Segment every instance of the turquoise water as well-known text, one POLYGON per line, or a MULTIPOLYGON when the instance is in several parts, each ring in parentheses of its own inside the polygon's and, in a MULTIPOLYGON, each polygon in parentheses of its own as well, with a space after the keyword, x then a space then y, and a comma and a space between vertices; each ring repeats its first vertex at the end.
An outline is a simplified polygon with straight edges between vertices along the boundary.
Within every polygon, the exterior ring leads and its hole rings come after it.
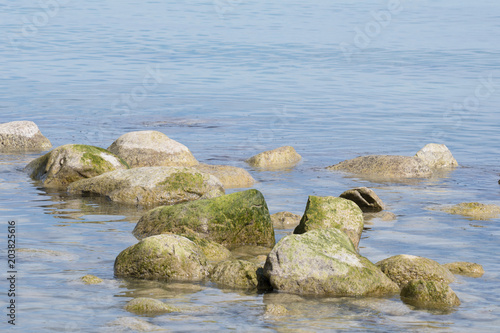
MULTIPOLYGON (((500 3, 493 1, 409 0, 393 1, 304 1, 286 0, 280 2, 227 0, 201 1, 96 1, 46 0, 0 3, 0 122, 32 119, 55 146, 74 142, 107 147, 119 136, 133 130, 158 130, 189 147, 199 162, 245 167, 260 182, 254 186, 265 195, 271 214, 285 209, 301 215, 309 195, 337 195, 354 186, 371 186, 398 218, 393 221, 372 220, 360 241, 360 253, 374 262, 401 253, 424 256, 440 262, 473 261, 482 264, 487 272, 479 279, 460 277, 451 285, 463 303, 455 312, 445 315, 411 309, 396 299, 307 298, 278 294, 255 295, 219 289, 212 285, 175 285, 114 279, 112 266, 117 253, 138 241, 130 234, 143 210, 118 207, 96 199, 68 197, 65 193, 49 192, 37 186, 21 170, 36 154, 0 156, 0 231, 6 245, 7 220, 17 220, 19 246, 30 251, 19 253, 17 330, 24 331, 128 331, 114 322, 119 318, 142 319, 165 330, 178 331, 366 331, 493 332, 500 324, 500 265, 496 256, 500 249, 498 219, 476 221, 427 209, 436 205, 473 201, 499 204, 500 142, 499 138, 500 72, 500 3), (462 166, 443 177, 414 184, 375 183, 323 170, 326 166, 364 154, 395 154, 412 155, 428 142, 445 143, 462 166), (250 169, 243 160, 261 151, 292 144, 304 159, 293 171, 261 172, 250 169), (189 310, 153 318, 135 316, 122 309, 130 298, 145 294, 189 310), (285 303, 291 314, 278 320, 264 316, 265 304, 285 303), (78 278, 91 273, 106 280, 103 285, 83 286, 78 278)), ((1 300, 6 305, 6 283, 1 283, 1 300)), ((2 245, 2 260, 6 262, 6 251, 2 245)), ((3 314, 0 327, 8 327, 3 314)), ((290 231, 279 231, 278 239, 290 231)))

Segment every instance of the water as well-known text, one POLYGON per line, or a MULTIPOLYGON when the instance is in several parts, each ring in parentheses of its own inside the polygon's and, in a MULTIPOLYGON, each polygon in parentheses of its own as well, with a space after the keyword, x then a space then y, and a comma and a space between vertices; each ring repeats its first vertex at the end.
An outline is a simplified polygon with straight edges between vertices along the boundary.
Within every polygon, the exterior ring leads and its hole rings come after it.
MULTIPOLYGON (((460 260, 481 263, 487 273, 480 279, 461 277, 451 285, 463 303, 455 312, 444 314, 413 310, 398 299, 309 298, 279 294, 258 295, 218 289, 212 284, 171 284, 114 279, 113 262, 119 252, 138 241, 130 233, 143 211, 114 206, 97 199, 77 198, 41 189, 20 170, 38 154, 0 154, 0 198, 1 234, 6 244, 7 220, 17 220, 18 247, 28 250, 18 253, 18 288, 16 328, 20 331, 57 332, 133 331, 138 319, 168 331, 252 331, 275 332, 304 331, 445 332, 492 332, 500 325, 500 265, 495 255, 500 249, 498 219, 476 221, 427 209, 435 205, 474 201, 499 204, 500 142, 499 138, 500 72, 500 5, 494 0, 463 1, 439 0, 373 1, 251 1, 99 1, 43 0, 39 3, 21 0, 13 4, 0 2, 0 90, 0 122, 32 119, 55 146, 74 142, 107 147, 120 135, 133 130, 158 130, 188 146, 199 161, 214 164, 227 164, 247 168, 259 182, 255 187, 264 193, 271 213, 287 210, 301 215, 309 195, 337 195, 349 188, 363 185, 373 188, 397 217, 393 222, 374 220, 368 223, 360 244, 360 253, 374 262, 401 253, 424 256, 443 263, 460 260), (323 170, 326 166, 364 154, 413 154, 429 142, 445 143, 462 166, 444 177, 413 184, 375 183, 323 170), (258 152, 290 144, 304 157, 300 165, 287 172, 257 172, 242 161, 258 152), (186 311, 152 318, 133 315, 122 309, 128 300, 139 295, 158 298, 186 311), (289 315, 278 319, 264 316, 265 304, 282 303, 289 309, 289 315), (105 279, 102 285, 84 286, 78 278, 89 273, 105 279)), ((2 309, 6 308, 6 282, 2 286, 2 309)), ((10 327, 2 310, 1 327, 10 327)), ((278 239, 291 230, 278 231, 278 239)), ((6 262, 4 245, 1 259, 6 262)))

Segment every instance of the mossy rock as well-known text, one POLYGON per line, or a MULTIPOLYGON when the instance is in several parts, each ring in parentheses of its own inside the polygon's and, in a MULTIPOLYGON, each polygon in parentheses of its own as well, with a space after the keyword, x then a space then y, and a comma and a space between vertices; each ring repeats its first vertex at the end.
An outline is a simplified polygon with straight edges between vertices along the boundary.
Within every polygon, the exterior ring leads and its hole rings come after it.
POLYGON ((36 124, 31 121, 16 121, 12 122, 0 124, 0 152, 33 151, 49 150, 52 146, 49 140, 44 136, 42 134, 36 124))
POLYGON ((153 316, 162 314, 166 313, 177 312, 180 310, 178 308, 168 305, 158 300, 150 298, 135 298, 127 303, 125 307, 125 311, 131 312, 135 314, 142 315, 153 316))
POLYGON ((451 271, 454 274, 464 275, 477 278, 477 277, 481 277, 484 273, 484 269, 483 269, 482 265, 476 263, 468 262, 454 262, 441 265, 451 271))
POLYGON ((216 242, 230 248, 245 245, 257 245, 271 247, 275 244, 274 231, 265 199, 259 191, 253 189, 245 191, 238 192, 211 199, 194 201, 177 205, 159 207, 149 211, 141 217, 132 234, 139 238, 165 233, 192 235, 216 242))
POLYGON ((441 282, 450 283, 454 281, 454 276, 449 270, 433 260, 427 258, 416 256, 403 254, 401 255, 397 255, 380 261, 376 263, 383 273, 387 275, 392 280, 399 285, 400 288, 404 287, 409 281, 414 280, 436 281, 441 282))
POLYGON ((29 174, 32 179, 42 181, 45 186, 50 187, 66 187, 70 184, 76 181, 97 176, 111 171, 128 169, 128 165, 117 156, 106 150, 101 148, 92 146, 75 144, 71 144, 58 147, 46 154, 32 161, 25 167, 25 171, 29 174))
POLYGON ((81 278, 81 279, 84 283, 89 285, 98 284, 103 282, 103 280, 93 275, 92 275, 89 274, 82 277, 81 278))
POLYGON ((213 269, 211 275, 211 281, 222 287, 249 290, 258 290, 263 291, 272 289, 267 279, 263 275, 263 271, 261 267, 254 263, 247 261, 234 259, 232 260, 226 260, 218 263, 213 269))
POLYGON ((316 229, 303 234, 297 234, 286 236, 279 241, 268 256, 264 269, 264 273, 269 279, 273 288, 284 292, 308 295, 343 296, 377 296, 393 294, 399 291, 398 286, 387 277, 373 264, 367 259, 358 254, 352 242, 347 235, 338 229, 316 229))
POLYGON ((150 236, 142 240, 138 243, 122 251, 116 258, 114 266, 115 275, 122 277, 131 277, 143 279, 163 280, 172 281, 199 281, 204 279, 208 276, 207 260, 202 250, 192 241, 184 237, 177 235, 165 235, 150 236))
POLYGON ((224 246, 220 244, 213 241, 196 236, 192 235, 183 235, 192 241, 197 245, 198 245, 205 255, 208 261, 220 261, 228 259, 232 257, 231 251, 224 246))
POLYGON ((401 299, 405 302, 418 308, 429 309, 445 309, 451 307, 459 306, 461 304, 459 299, 453 290, 449 287, 447 283, 438 281, 415 280, 411 280, 401 289, 401 299))
POLYGON ((500 206, 492 204, 484 204, 477 202, 464 202, 450 207, 446 207, 442 209, 445 212, 452 214, 461 215, 469 218, 475 220, 487 220, 498 217, 500 214, 500 206))
POLYGON ((364 225, 364 220, 362 211, 353 201, 343 198, 327 196, 328 197, 309 196, 305 211, 299 225, 294 229, 294 234, 301 234, 311 230, 336 228, 346 233, 357 249, 364 225))
POLYGON ((289 168, 294 166, 301 160, 301 156, 297 153, 293 147, 289 146, 284 146, 272 150, 263 152, 255 155, 245 161, 252 166, 257 168, 268 169, 274 169, 289 168))
POLYGON ((244 169, 232 166, 224 165, 216 165, 200 164, 195 167, 201 171, 212 175, 219 179, 225 188, 243 188, 250 187, 256 183, 255 179, 244 169))

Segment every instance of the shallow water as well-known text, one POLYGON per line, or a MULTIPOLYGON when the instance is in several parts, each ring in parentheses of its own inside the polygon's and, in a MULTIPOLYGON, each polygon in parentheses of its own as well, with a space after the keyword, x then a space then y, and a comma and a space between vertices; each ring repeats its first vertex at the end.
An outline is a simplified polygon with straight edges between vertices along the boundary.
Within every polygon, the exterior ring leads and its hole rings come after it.
MULTIPOLYGON (((404 0, 378 28, 372 12, 387 11, 389 1, 317 1, 313 3, 291 0, 272 3, 264 1, 101 1, 41 0, 48 8, 23 0, 1 5, 0 24, 3 39, 0 45, 0 122, 33 119, 55 147, 72 142, 108 147, 118 136, 133 130, 157 130, 188 146, 200 162, 245 167, 259 182, 254 187, 263 192, 271 213, 287 210, 301 215, 309 195, 337 195, 357 185, 372 187, 397 217, 395 221, 370 220, 360 243, 360 252, 373 262, 401 253, 424 256, 442 263, 460 260, 481 263, 486 272, 480 279, 460 277, 451 285, 463 303, 454 312, 446 314, 415 310, 398 299, 310 298, 272 293, 260 295, 220 289, 211 284, 172 284, 114 279, 113 262, 119 252, 138 241, 130 234, 143 210, 112 205, 100 199, 79 198, 42 189, 22 172, 22 168, 39 154, 1 154, 0 164, 0 232, 6 245, 7 220, 16 220, 19 252, 16 328, 21 331, 66 332, 136 331, 139 320, 149 323, 149 328, 171 331, 224 330, 278 332, 324 331, 427 332, 493 332, 500 325, 500 266, 496 254, 500 249, 498 219, 478 221, 429 209, 438 205, 472 201, 499 204, 500 142, 499 138, 500 72, 500 4, 494 0, 462 1, 404 0), (461 166, 440 178, 405 184, 372 182, 323 169, 327 166, 364 154, 395 154, 412 155, 428 142, 446 143, 461 166), (242 161, 258 152, 292 144, 304 159, 295 169, 276 172, 253 171, 242 161), (186 310, 153 318, 136 316, 122 309, 128 300, 138 296, 155 297, 186 310), (277 318, 264 316, 265 304, 283 303, 289 310, 289 315, 277 318), (100 276, 104 284, 85 286, 78 279, 87 274, 100 276)), ((6 283, 1 283, 2 309, 7 302, 6 283)), ((9 327, 3 313, 0 327, 9 327)), ((278 231, 278 240, 291 230, 278 231)), ((2 262, 6 262, 5 244, 2 248, 2 262)))

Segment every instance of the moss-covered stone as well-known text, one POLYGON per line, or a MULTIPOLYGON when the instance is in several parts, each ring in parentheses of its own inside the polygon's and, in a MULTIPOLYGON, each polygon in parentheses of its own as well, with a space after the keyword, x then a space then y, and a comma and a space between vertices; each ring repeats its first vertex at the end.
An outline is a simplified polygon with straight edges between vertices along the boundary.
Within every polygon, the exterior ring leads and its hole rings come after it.
POLYGON ((264 274, 269 278, 273 288, 285 292, 302 294, 341 296, 376 296, 396 293, 400 290, 397 285, 388 278, 373 264, 367 259, 358 254, 352 242, 346 234, 336 228, 331 229, 316 229, 303 234, 297 234, 286 236, 279 241, 268 256, 264 269, 264 274))
POLYGON ((225 188, 242 188, 251 187, 255 183, 255 179, 244 169, 232 166, 224 165, 216 165, 200 164, 194 167, 199 170, 212 175, 219 179, 225 188))
POLYGON ((412 305, 418 308, 431 309, 444 309, 460 305, 460 300, 452 289, 444 282, 420 280, 411 280, 401 289, 401 298, 404 302, 412 305))
POLYGON ((189 239, 199 246, 209 261, 220 261, 228 259, 232 257, 231 251, 224 246, 216 242, 193 235, 185 235, 185 237, 189 239))
POLYGON ((149 237, 142 240, 138 243, 122 251, 116 258, 114 266, 115 275, 119 276, 147 279, 175 280, 180 281, 199 281, 204 279, 208 274, 206 258, 202 251, 195 243, 184 237, 176 235, 168 235, 167 234, 149 237))
POLYGON ((226 260, 219 263, 213 268, 211 275, 211 281, 223 287, 250 290, 268 290, 272 289, 267 279, 263 275, 263 271, 261 267, 254 263, 248 261, 235 259, 231 260, 226 260))
POLYGON ((265 199, 259 191, 253 189, 234 193, 212 199, 195 201, 178 205, 159 207, 149 211, 141 217, 133 232, 136 237, 140 238, 165 233, 192 235, 214 241, 230 248, 242 245, 258 245, 271 247, 275 244, 274 231, 265 199))
POLYGON ((98 147, 74 144, 71 144, 58 147, 46 154, 34 160, 27 165, 25 169, 33 179, 42 181, 45 186, 50 187, 65 187, 74 182, 82 179, 91 178, 111 171, 128 169, 128 165, 117 156, 106 150, 98 147))
POLYGON ((93 275, 92 275, 89 274, 82 277, 81 278, 81 279, 84 283, 89 285, 102 283, 103 281, 103 280, 93 275))
POLYGON ((468 262, 454 262, 445 264, 441 265, 443 266, 449 270, 453 273, 456 274, 464 275, 472 277, 480 277, 484 274, 484 270, 482 266, 482 265, 476 263, 468 262))
POLYGON ((454 276, 449 270, 433 260, 423 257, 401 254, 403 255, 396 255, 378 262, 376 264, 389 278, 399 285, 400 289, 410 281, 415 280, 435 281, 449 283, 454 282, 454 276))
POLYGON ((500 206, 492 204, 484 204, 477 202, 464 202, 450 207, 446 207, 442 208, 442 211, 452 214, 461 215, 476 220, 487 220, 498 217, 500 214, 500 206))
POLYGON ((127 303, 125 307, 125 311, 131 312, 135 314, 142 315, 152 316, 179 311, 179 309, 175 307, 166 304, 158 300, 150 298, 135 298, 127 303))
POLYGON ((384 205, 382 201, 378 196, 373 190, 366 187, 359 187, 343 192, 339 197, 347 199, 352 201, 356 203, 364 213, 367 212, 378 212, 384 210, 384 205))
POLYGON ((294 228, 299 224, 301 219, 301 215, 295 214, 294 214, 290 212, 282 211, 284 212, 279 212, 271 215, 271 219, 273 223, 274 228, 279 229, 289 229, 294 228))
POLYGON ((305 211, 299 225, 294 229, 294 234, 301 234, 311 230, 336 228, 346 233, 357 249, 363 228, 364 222, 362 211, 353 201, 342 198, 334 197, 327 197, 309 196, 305 211))
POLYGON ((301 160, 301 156, 297 153, 293 147, 289 146, 284 146, 272 150, 263 152, 256 155, 246 160, 247 163, 257 168, 270 169, 277 169, 293 167, 295 165, 301 160))
POLYGON ((30 121, 16 121, 12 122, 0 124, 0 152, 31 151, 38 151, 50 149, 52 146, 49 140, 44 136, 42 134, 36 124, 30 121))

